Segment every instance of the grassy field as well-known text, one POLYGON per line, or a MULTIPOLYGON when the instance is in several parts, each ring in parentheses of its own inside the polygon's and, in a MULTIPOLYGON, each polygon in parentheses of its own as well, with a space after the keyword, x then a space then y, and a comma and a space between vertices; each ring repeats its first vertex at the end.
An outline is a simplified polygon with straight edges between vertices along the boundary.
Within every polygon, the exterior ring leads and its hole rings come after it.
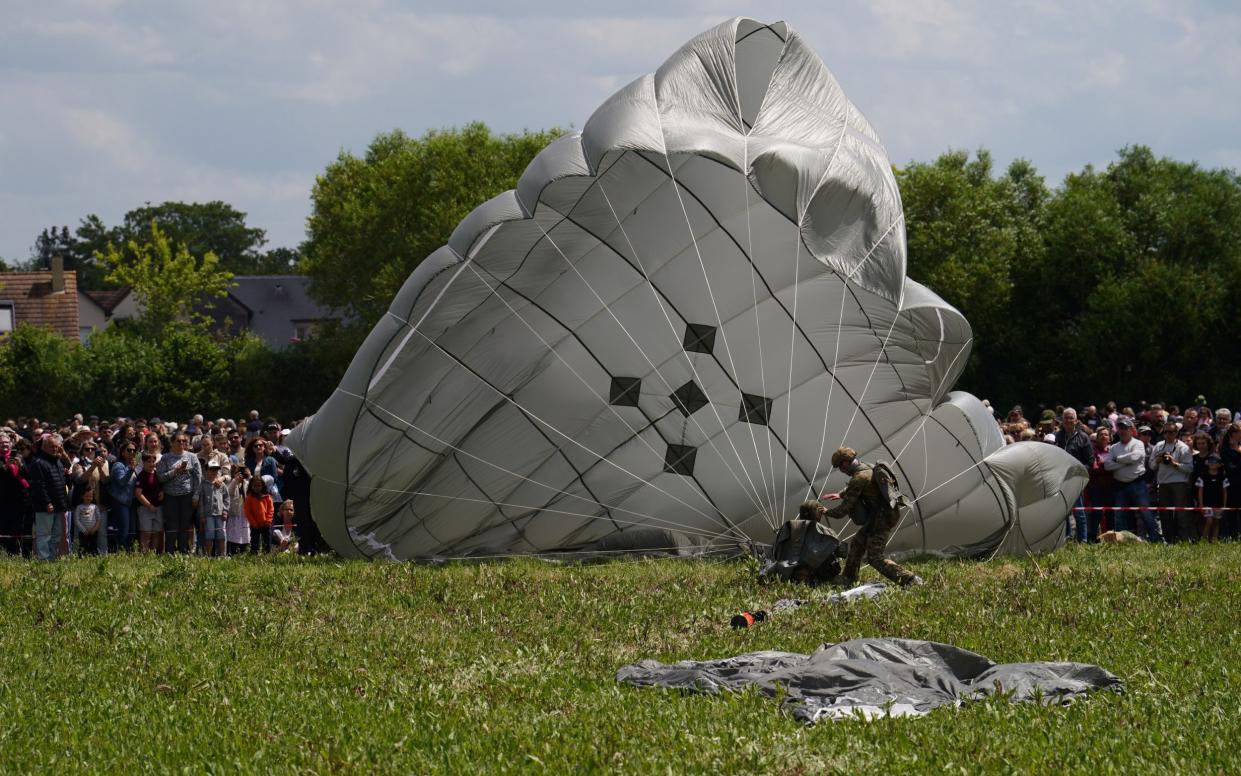
POLYGON ((8 558, 0 566, 0 772, 93 771, 493 773, 497 771, 752 772, 990 772, 1239 773, 1241 766, 1241 545, 1158 548, 1072 547, 1036 559, 918 563, 927 586, 852 605, 803 607, 746 632, 727 627, 732 613, 806 591, 782 586, 759 587, 746 563, 669 560, 562 566, 530 560, 435 567, 280 557, 270 561, 116 557, 37 565, 8 558), (799 725, 757 693, 708 697, 619 686, 613 679, 618 666, 648 657, 664 660, 719 657, 759 649, 810 651, 819 643, 870 635, 933 639, 975 650, 997 661, 1070 660, 1099 663, 1127 681, 1124 695, 1102 693, 1067 709, 985 702, 913 719, 799 725))

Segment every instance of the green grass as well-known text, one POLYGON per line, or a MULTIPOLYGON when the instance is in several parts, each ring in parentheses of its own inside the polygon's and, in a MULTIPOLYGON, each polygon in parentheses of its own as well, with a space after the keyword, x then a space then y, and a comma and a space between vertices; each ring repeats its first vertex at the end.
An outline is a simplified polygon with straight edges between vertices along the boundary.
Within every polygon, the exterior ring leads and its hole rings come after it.
POLYGON ((1037 559, 915 563, 928 585, 856 605, 804 607, 746 632, 727 627, 731 614, 806 590, 756 584, 746 563, 669 560, 561 566, 530 560, 436 567, 320 560, 84 559, 53 564, 0 560, 0 772, 97 771, 493 773, 498 771, 753 772, 1078 772, 1241 773, 1241 545, 1181 547, 1072 547, 1037 559), (933 639, 972 649, 998 661, 1069 660, 1099 663, 1126 680, 1125 694, 1102 693, 1067 709, 989 701, 913 719, 799 725, 757 693, 709 697, 618 686, 613 677, 619 666, 647 657, 668 661, 720 657, 757 649, 812 650, 818 643, 878 635, 933 639))

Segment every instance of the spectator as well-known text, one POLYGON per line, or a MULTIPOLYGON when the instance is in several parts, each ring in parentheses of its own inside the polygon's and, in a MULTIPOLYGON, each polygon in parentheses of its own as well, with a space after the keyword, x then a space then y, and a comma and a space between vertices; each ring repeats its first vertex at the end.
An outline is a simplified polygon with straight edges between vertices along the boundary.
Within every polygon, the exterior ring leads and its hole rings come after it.
POLYGON ((229 515, 226 525, 227 552, 230 556, 249 551, 251 541, 250 527, 244 511, 246 492, 251 476, 249 471, 239 464, 233 464, 232 474, 229 484, 229 515))
POLYGON ((99 505, 95 503, 95 489, 86 486, 81 493, 82 502, 75 507, 74 514, 74 524, 76 528, 78 548, 85 552, 87 543, 93 540, 95 545, 95 554, 105 557, 108 553, 106 517, 99 505))
MULTIPOLYGON (((1111 441, 1110 427, 1106 423, 1096 430, 1093 447, 1093 458, 1086 493, 1090 505, 1095 508, 1110 507, 1114 499, 1114 483, 1112 473, 1106 469, 1105 464, 1108 458, 1111 441)), ((1088 537, 1091 542, 1097 541, 1101 524, 1105 518, 1108 530, 1116 530, 1114 522, 1114 513, 1098 509, 1090 511, 1090 519, 1088 527, 1088 537)))
POLYGON ((1207 472, 1195 482, 1197 487, 1198 505, 1203 514, 1202 532, 1205 539, 1210 542, 1218 541, 1222 514, 1219 510, 1227 507, 1230 484, 1223 471, 1222 461, 1218 455, 1213 454, 1206 459, 1207 472))
POLYGON ((250 549, 252 554, 258 554, 261 550, 266 553, 271 551, 271 530, 274 513, 273 503, 261 476, 254 474, 250 479, 244 504, 244 512, 251 531, 251 540, 250 549))
POLYGON ((1158 506, 1169 511, 1161 511, 1160 515, 1164 535, 1170 537, 1174 536, 1180 541, 1192 541, 1197 539, 1197 516, 1190 510, 1192 503, 1190 488, 1194 465, 1193 451, 1178 439, 1178 430, 1175 423, 1167 422, 1163 428, 1164 439, 1155 445, 1147 461, 1148 467, 1155 471, 1158 490, 1158 506))
POLYGON ((198 507, 198 496, 202 480, 202 472, 197 456, 187 450, 188 438, 184 433, 175 433, 171 441, 171 450, 157 462, 156 473, 164 492, 163 511, 164 527, 166 535, 166 547, 169 552, 189 553, 192 547, 191 536, 193 511, 198 507))
POLYGON ((0 532, 3 536, 0 546, 8 553, 14 555, 21 555, 21 538, 25 531, 25 515, 30 503, 30 487, 25 461, 13 447, 13 436, 7 433, 0 432, 0 532))
POLYGON ((1209 435, 1204 431, 1200 431, 1194 434, 1191 445, 1191 450, 1194 456, 1194 471, 1192 475, 1193 479, 1198 479, 1206 470, 1206 459, 1210 454, 1214 452, 1214 446, 1209 435))
POLYGON ((135 518, 134 513, 134 495, 137 476, 136 447, 133 441, 122 439, 118 452, 118 457, 111 465, 108 487, 109 501, 109 524, 115 529, 117 550, 129 550, 132 543, 135 518))
POLYGON ((1215 411, 1214 420, 1209 432, 1213 442, 1218 450, 1222 438, 1232 421, 1231 411, 1226 408, 1220 408, 1215 411))
POLYGON ((35 555, 39 560, 52 561, 56 556, 56 548, 66 541, 69 525, 69 505, 62 437, 58 434, 48 434, 43 437, 30 469, 31 498, 35 511, 35 555))
POLYGON ((1163 543, 1158 525, 1149 511, 1149 496, 1144 479, 1146 472, 1146 447, 1134 434, 1134 424, 1132 419, 1126 415, 1118 420, 1120 440, 1111 446, 1105 468, 1113 473, 1115 482, 1114 505, 1117 509, 1116 522, 1120 530, 1127 530, 1130 523, 1125 510, 1136 507, 1142 521, 1148 542, 1163 543))
POLYGON ((275 552, 285 552, 292 548, 297 549, 293 543, 294 537, 293 527, 294 523, 294 501, 286 500, 281 503, 277 513, 281 523, 281 528, 273 528, 272 535, 273 544, 275 552))
POLYGON ((256 410, 251 410, 248 416, 248 420, 245 425, 245 439, 247 442, 259 436, 263 427, 263 423, 259 419, 259 412, 256 410))
POLYGON ((1091 434, 1097 430, 1102 420, 1099 415, 1096 406, 1092 404, 1086 406, 1081 420, 1083 424, 1088 428, 1091 434))
POLYGON ((199 517, 204 553, 209 556, 222 557, 226 555, 226 526, 230 503, 230 495, 227 482, 221 477, 221 463, 213 458, 207 464, 205 477, 202 483, 199 498, 199 517))
MULTIPOLYGON (((1223 438, 1218 453, 1221 459, 1225 478, 1232 483, 1241 483, 1241 420, 1236 420, 1229 427, 1223 438)), ((1236 512, 1225 512, 1221 520, 1221 535, 1227 539, 1236 539, 1241 532, 1241 519, 1236 512)), ((1237 499, 1233 498, 1234 506, 1237 499)))
POLYGON ((228 433, 228 445, 227 449, 234 464, 244 464, 245 455, 242 445, 242 438, 240 433, 232 428, 228 433))
POLYGON ((1199 417, 1197 410, 1191 408, 1185 411, 1182 420, 1182 430, 1187 429, 1191 434, 1196 433, 1198 429, 1199 417))
MULTIPOLYGON (((1094 456, 1091 439, 1078 420, 1077 412, 1072 408, 1064 408, 1062 416, 1062 428, 1054 435, 1054 443, 1069 454, 1089 471, 1094 463, 1094 456)), ((1089 540, 1088 523, 1084 506, 1083 496, 1079 496, 1074 506, 1073 517, 1076 526, 1075 539, 1083 544, 1089 540)), ((1065 526, 1072 536, 1072 526, 1065 526)))
POLYGON ((227 482, 231 475, 231 462, 227 453, 216 448, 215 441, 211 436, 203 435, 200 439, 198 457, 203 471, 205 472, 208 465, 214 462, 219 466, 222 481, 227 482))
POLYGON ((142 468, 135 476, 135 492, 134 497, 137 504, 137 512, 140 548, 144 551, 163 553, 164 548, 164 525, 162 512, 163 492, 156 473, 156 454, 144 451, 141 462, 142 468))

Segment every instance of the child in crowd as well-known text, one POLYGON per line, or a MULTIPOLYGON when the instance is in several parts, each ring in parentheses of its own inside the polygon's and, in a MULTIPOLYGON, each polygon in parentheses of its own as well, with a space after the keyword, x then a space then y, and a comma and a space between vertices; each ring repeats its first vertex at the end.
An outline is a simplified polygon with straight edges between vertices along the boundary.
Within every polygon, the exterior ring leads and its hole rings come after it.
POLYGON ((163 497, 163 489, 156 476, 156 453, 144 450, 141 459, 141 469, 135 479, 135 499, 137 503, 139 537, 140 547, 142 551, 162 552, 164 544, 164 527, 161 509, 163 497))
POLYGON ((249 551, 251 540, 250 525, 245 515, 244 506, 246 491, 251 475, 248 469, 241 464, 232 465, 232 476, 229 482, 229 512, 226 527, 227 553, 231 556, 249 551))
POLYGON ((293 541, 294 503, 291 499, 283 500, 278 509, 278 514, 281 524, 281 528, 272 530, 272 540, 277 552, 282 552, 297 548, 293 541))
POLYGON ((1228 507, 1228 493, 1230 484, 1223 472, 1222 460, 1218 455, 1212 454, 1206 458, 1206 472, 1196 481, 1198 506, 1202 510, 1203 520, 1201 534, 1206 541, 1215 542, 1219 537, 1221 513, 1217 510, 1228 507))
POLYGON ((261 547, 263 552, 271 552, 271 530, 274 513, 273 502, 262 477, 255 473, 250 479, 244 504, 244 511, 251 530, 251 540, 250 549, 252 554, 257 554, 261 547))
POLYGON ((91 487, 85 487, 81 493, 81 503, 74 509, 74 522, 78 536, 77 541, 79 549, 86 551, 86 539, 95 538, 96 554, 106 556, 108 551, 106 522, 102 510, 95 500, 95 489, 91 487))
POLYGON ((200 487, 198 507, 201 533, 203 537, 203 553, 208 556, 223 557, 226 553, 226 523, 228 515, 230 495, 228 485, 222 478, 220 460, 210 457, 207 462, 206 475, 200 487))

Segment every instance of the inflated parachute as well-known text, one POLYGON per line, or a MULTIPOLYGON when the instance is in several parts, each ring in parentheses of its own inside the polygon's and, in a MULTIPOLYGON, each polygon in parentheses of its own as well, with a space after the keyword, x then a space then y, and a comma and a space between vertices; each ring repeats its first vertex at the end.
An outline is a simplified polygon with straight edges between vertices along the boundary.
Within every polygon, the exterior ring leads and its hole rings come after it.
POLYGON ((1031 443, 1006 446, 988 410, 972 395, 948 391, 968 360, 972 331, 961 315, 927 288, 907 279, 903 213, 896 184, 879 138, 806 43, 788 26, 736 18, 694 38, 661 66, 608 99, 577 134, 560 138, 535 157, 516 188, 478 207, 410 277, 359 351, 340 386, 317 414, 294 430, 290 443, 312 474, 312 509, 325 537, 343 555, 408 559, 621 548, 662 541, 721 547, 768 541, 808 494, 844 485, 829 465, 830 451, 845 443, 867 460, 889 461, 911 505, 889 547, 961 554, 1052 549, 1062 541, 1064 517, 1085 483, 1086 471, 1055 446, 1031 443))

